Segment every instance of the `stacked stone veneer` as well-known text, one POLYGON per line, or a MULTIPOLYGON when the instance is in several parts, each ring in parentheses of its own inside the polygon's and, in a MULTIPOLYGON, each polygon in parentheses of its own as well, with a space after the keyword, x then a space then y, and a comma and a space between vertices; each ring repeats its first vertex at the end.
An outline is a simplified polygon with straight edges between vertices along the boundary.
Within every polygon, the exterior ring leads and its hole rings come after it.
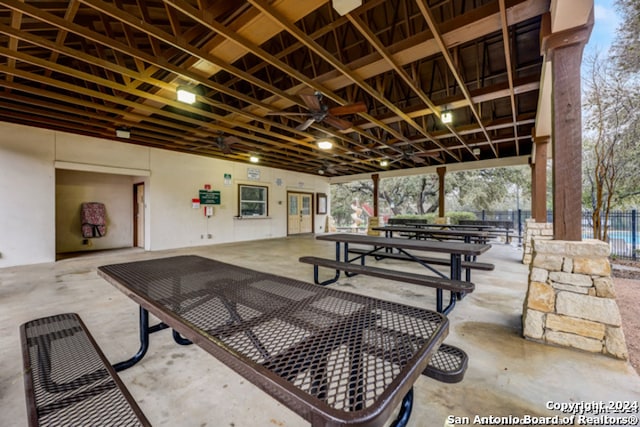
POLYGON ((525 338, 556 345, 570 347, 596 353, 601 353, 621 359, 628 359, 628 353, 621 325, 621 319, 614 292, 609 259, 609 244, 596 240, 589 240, 581 242, 533 239, 532 261, 530 265, 529 285, 523 308, 523 333, 525 338))
POLYGON ((532 257, 533 239, 542 240, 549 240, 553 239, 553 223, 539 223, 532 219, 528 219, 525 224, 525 230, 523 244, 523 257, 522 262, 527 265, 531 263, 532 257))

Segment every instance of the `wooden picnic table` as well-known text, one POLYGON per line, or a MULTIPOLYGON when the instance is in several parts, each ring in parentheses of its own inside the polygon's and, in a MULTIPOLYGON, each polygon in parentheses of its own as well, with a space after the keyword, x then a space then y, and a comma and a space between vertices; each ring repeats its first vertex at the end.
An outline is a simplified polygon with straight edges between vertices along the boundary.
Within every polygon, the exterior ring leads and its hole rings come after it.
POLYGON ((413 384, 426 368, 448 332, 448 319, 441 313, 323 287, 284 277, 257 271, 197 256, 188 255, 102 266, 97 269, 99 274, 140 305, 140 351, 131 359, 115 366, 129 367, 141 360, 149 346, 149 334, 168 327, 174 329, 174 337, 182 344, 193 342, 308 421, 314 426, 381 426, 401 404, 401 412, 393 425, 405 425, 411 410, 413 384), (149 312, 163 322, 149 327, 149 312))

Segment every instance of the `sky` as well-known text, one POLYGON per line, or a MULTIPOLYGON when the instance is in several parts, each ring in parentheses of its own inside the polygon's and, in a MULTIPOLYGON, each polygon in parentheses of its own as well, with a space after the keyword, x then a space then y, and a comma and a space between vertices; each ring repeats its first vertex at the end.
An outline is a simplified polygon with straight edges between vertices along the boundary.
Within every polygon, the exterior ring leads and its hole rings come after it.
POLYGON ((597 51, 604 53, 608 50, 612 43, 615 36, 615 31, 621 20, 616 9, 614 0, 594 0, 594 27, 591 34, 590 39, 585 49, 585 55, 592 55, 597 51))

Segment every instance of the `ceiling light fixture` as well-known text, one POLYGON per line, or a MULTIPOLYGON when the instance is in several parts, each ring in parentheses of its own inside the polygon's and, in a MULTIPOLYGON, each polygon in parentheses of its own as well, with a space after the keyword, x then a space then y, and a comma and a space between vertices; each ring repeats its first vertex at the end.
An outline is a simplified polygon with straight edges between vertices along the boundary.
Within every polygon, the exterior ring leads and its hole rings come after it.
POLYGON ((126 128, 117 128, 116 131, 116 136, 120 138, 129 139, 130 137, 130 130, 126 128))
POLYGON ((342 16, 346 15, 358 7, 362 5, 362 0, 333 0, 332 3, 335 10, 342 16))
POLYGON ((332 147, 332 143, 330 140, 326 139, 322 139, 317 141, 317 145, 320 149, 327 150, 331 149, 332 147))
POLYGON ((249 160, 250 160, 251 163, 258 163, 259 161, 259 160, 258 156, 254 155, 251 155, 249 160))
POLYGON ((452 112, 449 110, 443 110, 441 113, 441 119, 442 123, 447 124, 448 124, 452 123, 453 119, 452 112))
POLYGON ((481 151, 480 148, 473 148, 472 153, 477 156, 478 155, 479 155, 481 151))
POLYGON ((196 95, 192 88, 185 86, 179 86, 177 89, 176 93, 177 97, 177 100, 184 103, 191 104, 195 103, 196 99, 196 95))
POLYGON ((384 159, 380 161, 380 165, 381 167, 385 167, 389 166, 389 161, 385 159, 384 159))

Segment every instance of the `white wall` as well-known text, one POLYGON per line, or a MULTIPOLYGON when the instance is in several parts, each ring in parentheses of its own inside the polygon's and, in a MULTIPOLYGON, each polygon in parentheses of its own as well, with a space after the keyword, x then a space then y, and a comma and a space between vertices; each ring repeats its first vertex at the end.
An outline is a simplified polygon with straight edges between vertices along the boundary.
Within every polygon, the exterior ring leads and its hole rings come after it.
MULTIPOLYGON (((287 190, 328 193, 329 187, 326 179, 311 175, 291 172, 249 164, 239 163, 160 150, 154 150, 151 154, 151 162, 153 169, 150 188, 151 218, 151 247, 155 250, 229 242, 261 239, 287 236, 287 190), (237 193, 239 183, 245 184, 249 183, 268 186, 269 192, 269 219, 238 219, 238 204, 237 193), (214 216, 206 218, 202 209, 192 209, 191 200, 198 197, 198 191, 207 184, 211 185, 211 189, 221 192, 221 204, 214 207, 214 216), (259 180, 249 180, 248 168, 260 170, 259 180), (226 184, 224 178, 225 174, 231 174, 231 183, 226 184)), ((316 217, 314 232, 323 232, 326 215, 316 217)))
MULTIPOLYGON (((0 124, 0 267, 55 261, 56 225, 55 168, 87 172, 125 175, 130 182, 128 199, 132 201, 132 182, 145 182, 145 249, 156 250, 286 236, 286 190, 329 194, 329 184, 326 178, 253 165, 167 151, 4 123, 0 124), (269 186, 269 219, 237 219, 237 187, 238 183, 254 183, 269 186), (210 183, 212 190, 221 191, 221 205, 214 208, 214 216, 205 218, 202 208, 193 210, 191 201, 205 185, 210 183), (259 180, 249 180, 248 168, 259 169, 259 180), (233 177, 228 185, 224 181, 225 172, 233 177)), ((324 231, 326 215, 318 215, 315 219, 315 233, 324 231)))
POLYGON ((54 208, 54 133, 49 131, 33 129, 26 132, 24 127, 0 124, 0 267, 52 261, 55 254, 55 239, 53 231, 55 229, 54 208))

